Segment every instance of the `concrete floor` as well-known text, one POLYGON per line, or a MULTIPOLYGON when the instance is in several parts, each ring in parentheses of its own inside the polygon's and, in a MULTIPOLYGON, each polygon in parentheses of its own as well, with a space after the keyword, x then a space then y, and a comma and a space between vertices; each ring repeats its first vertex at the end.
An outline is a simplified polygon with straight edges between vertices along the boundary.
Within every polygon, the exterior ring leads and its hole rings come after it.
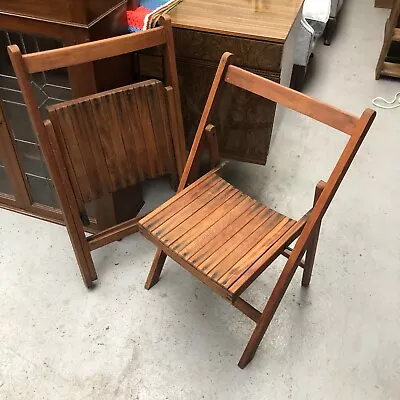
MULTIPOLYGON (((148 292, 143 287, 154 252, 153 246, 137 234, 93 253, 100 277, 96 289, 87 292, 81 281, 65 228, 0 210, 0 399, 342 399, 400 399, 400 241, 398 208, 400 195, 399 174, 400 114, 399 110, 380 110, 373 126, 325 218, 312 282, 308 291, 300 287, 300 270, 296 275, 252 363, 243 371, 236 366, 254 324, 169 260, 160 283, 148 292)), ((314 185, 320 179, 327 179, 346 137, 305 118, 286 111, 283 123, 274 136, 268 165, 264 167, 232 164, 228 166, 231 177, 253 196, 295 217, 299 217, 312 203, 314 185)), ((374 69, 381 45, 384 23, 389 11, 372 8, 372 0, 347 0, 336 36, 331 47, 317 47, 312 73, 305 90, 309 94, 359 115, 375 96, 391 97, 400 87, 399 80, 374 81, 374 69)), ((273 286, 282 264, 278 262, 248 290, 246 297, 261 307, 273 286)), ((161 185, 154 189, 160 200, 169 193, 161 185)))

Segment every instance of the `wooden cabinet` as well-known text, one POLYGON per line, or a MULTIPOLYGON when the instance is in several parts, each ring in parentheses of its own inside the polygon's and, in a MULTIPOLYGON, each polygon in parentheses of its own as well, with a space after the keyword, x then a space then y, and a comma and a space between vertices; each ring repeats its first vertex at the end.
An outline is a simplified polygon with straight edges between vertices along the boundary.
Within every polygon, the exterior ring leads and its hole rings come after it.
MULTIPOLYGON (((36 134, 32 128, 21 93, 5 47, 10 44, 17 44, 24 53, 51 49, 108 37, 127 32, 126 15, 126 1, 110 0, 46 0, 13 1, 3 0, 0 5, 0 206, 57 222, 63 222, 50 176, 42 156, 36 134)), ((43 118, 47 116, 47 106, 62 101, 131 83, 132 79, 130 55, 66 69, 37 74, 32 77, 43 118)), ((118 194, 113 198, 105 199, 94 205, 89 205, 89 213, 98 220, 100 225, 107 226, 136 214, 138 205, 141 201, 125 201, 123 194, 118 194)))
MULTIPOLYGON (((226 0, 184 0, 170 13, 173 23, 178 72, 181 86, 182 108, 186 135, 190 144, 195 132, 221 56, 226 50, 235 54, 234 64, 275 81, 288 85, 293 64, 292 59, 298 20, 303 0, 240 0, 233 2, 226 0)), ((266 162, 275 117, 276 105, 270 101, 233 87, 228 86, 222 99, 222 106, 217 114, 213 114, 210 120, 217 128, 220 151, 223 157, 262 164, 266 162)), ((140 56, 140 70, 143 75, 162 77, 161 60, 148 53, 140 56)))
MULTIPOLYGON (((251 71, 278 82, 280 81, 280 66, 283 50, 283 45, 274 43, 204 32, 195 31, 176 27, 175 33, 177 64, 181 85, 183 115, 185 130, 191 143, 197 128, 218 64, 223 52, 228 51, 235 55, 234 64, 244 66, 251 71)), ((212 113, 211 122, 216 126, 218 135, 220 152, 222 157, 257 163, 265 163, 270 141, 275 112, 275 104, 250 93, 229 85, 225 88, 218 113, 212 113)))
POLYGON ((2 0, 0 7, 1 13, 13 13, 26 16, 54 21, 58 21, 64 23, 72 23, 86 25, 90 24, 95 20, 102 17, 111 10, 127 2, 115 0, 29 0, 2 0))

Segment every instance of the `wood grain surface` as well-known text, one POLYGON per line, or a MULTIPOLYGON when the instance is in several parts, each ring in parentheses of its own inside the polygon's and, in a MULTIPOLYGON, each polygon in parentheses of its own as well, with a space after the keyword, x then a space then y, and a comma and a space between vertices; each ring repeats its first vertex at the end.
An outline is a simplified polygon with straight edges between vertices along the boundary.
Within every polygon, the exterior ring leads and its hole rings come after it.
POLYGON ((167 113, 164 86, 160 81, 151 80, 144 82, 55 105, 49 108, 49 115, 55 129, 72 184, 82 197, 84 202, 99 198, 103 195, 135 184, 143 180, 167 174, 175 174, 176 170, 172 139, 167 113))
POLYGON ((303 0, 237 0, 234 2, 227 0, 185 0, 169 13, 172 19, 173 27, 177 27, 236 36, 251 38, 268 41, 283 43, 286 39, 301 8, 303 0))
POLYGON ((127 2, 123 0, 39 0, 2 0, 0 6, 0 13, 13 13, 56 22, 63 22, 67 24, 72 24, 87 25, 118 5, 127 2))

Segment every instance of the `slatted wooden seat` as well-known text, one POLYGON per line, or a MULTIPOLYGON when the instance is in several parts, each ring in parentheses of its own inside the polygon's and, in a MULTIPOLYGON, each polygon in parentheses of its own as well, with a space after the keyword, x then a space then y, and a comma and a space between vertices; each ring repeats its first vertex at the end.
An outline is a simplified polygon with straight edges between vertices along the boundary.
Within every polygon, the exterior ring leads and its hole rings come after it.
POLYGON ((307 287, 310 282, 316 251, 321 221, 375 117, 375 112, 367 108, 359 118, 230 64, 232 55, 226 52, 221 59, 176 195, 139 222, 139 230, 158 247, 145 287, 149 289, 158 282, 166 257, 170 257, 254 321, 257 325, 238 364, 243 369, 253 358, 275 312, 298 267, 303 268, 302 286, 307 287), (313 207, 297 221, 287 217, 247 196, 218 176, 218 149, 215 127, 206 124, 211 112, 225 85, 234 85, 299 112, 338 130, 350 137, 327 182, 321 181, 316 184, 313 207), (259 311, 240 297, 248 287, 280 255, 288 259, 263 311, 259 311), (206 144, 209 151, 212 170, 193 183, 187 186, 198 167, 206 144), (297 239, 293 249, 289 245, 297 239))
POLYGON ((120 223, 86 237, 85 232, 90 223, 85 206, 93 200, 106 198, 120 189, 129 189, 146 179, 169 175, 175 188, 182 173, 186 158, 180 100, 171 24, 169 17, 161 17, 161 26, 151 30, 53 50, 23 55, 17 46, 9 46, 8 50, 31 118, 57 192, 65 221, 84 283, 88 288, 98 278, 91 255, 91 251, 138 231, 138 217, 120 223), (165 84, 154 79, 62 103, 48 107, 50 121, 42 121, 29 74, 82 64, 90 65, 94 61, 121 55, 156 46, 161 47, 164 54, 165 84))
POLYGON ((168 203, 151 213, 140 222, 147 237, 157 244, 162 243, 168 251, 185 261, 190 268, 213 282, 217 291, 230 300, 235 299, 258 275, 257 261, 263 256, 267 257, 277 255, 276 247, 282 251, 292 240, 293 235, 298 234, 303 224, 296 225, 296 221, 273 210, 246 195, 218 176, 216 171, 188 187, 168 203))

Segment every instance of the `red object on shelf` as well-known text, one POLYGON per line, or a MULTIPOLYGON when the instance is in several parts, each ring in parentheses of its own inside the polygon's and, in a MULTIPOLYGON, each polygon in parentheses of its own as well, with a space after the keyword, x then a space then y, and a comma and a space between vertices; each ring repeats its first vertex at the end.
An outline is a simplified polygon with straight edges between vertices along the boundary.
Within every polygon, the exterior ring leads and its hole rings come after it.
POLYGON ((131 10, 127 11, 127 15, 128 25, 135 30, 142 30, 144 25, 144 20, 146 16, 147 15, 153 11, 147 8, 140 6, 134 10, 131 10))

